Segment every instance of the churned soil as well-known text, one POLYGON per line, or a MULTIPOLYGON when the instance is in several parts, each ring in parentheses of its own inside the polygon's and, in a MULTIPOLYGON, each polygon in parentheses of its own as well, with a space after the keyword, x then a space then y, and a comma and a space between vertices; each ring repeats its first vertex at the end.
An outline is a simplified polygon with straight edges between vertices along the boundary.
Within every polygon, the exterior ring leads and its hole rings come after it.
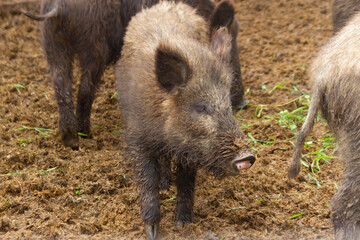
MULTIPOLYGON (((46 62, 40 45, 38 23, 20 14, 19 9, 27 9, 37 14, 40 1, 26 1, 0 0, 0 239, 145 239, 140 213, 138 190, 130 161, 124 158, 124 144, 121 134, 123 129, 116 100, 113 68, 109 67, 104 76, 94 104, 91 118, 93 139, 80 139, 80 149, 76 151, 65 148, 60 141, 58 129, 58 114, 46 62), (52 129, 48 133, 41 129, 52 129)), ((321 163, 321 170, 316 176, 323 185, 318 188, 303 170, 297 180, 289 181, 286 173, 296 136, 289 128, 284 127, 274 118, 266 118, 266 116, 277 116, 279 112, 286 109, 290 111, 300 106, 289 102, 310 90, 307 70, 315 53, 331 35, 331 0, 234 0, 240 27, 238 41, 244 81, 247 89, 247 97, 253 105, 266 105, 259 116, 255 106, 234 113, 246 135, 250 133, 253 138, 264 141, 277 140, 271 144, 251 143, 256 153, 257 160, 252 168, 235 177, 219 179, 204 171, 200 171, 196 182, 195 221, 181 229, 175 228, 174 214, 176 190, 174 186, 160 194, 162 219, 160 226, 162 239, 333 239, 329 202, 341 180, 342 162, 338 159, 329 160, 331 164, 321 163), (283 87, 270 92, 272 88, 281 83, 283 87), (300 91, 291 91, 295 87, 300 91)), ((317 142, 328 128, 325 124, 317 123, 309 140, 317 142)), ((75 82, 79 82, 79 73, 75 72, 75 82)), ((306 152, 315 151, 315 148, 307 147, 306 152)))

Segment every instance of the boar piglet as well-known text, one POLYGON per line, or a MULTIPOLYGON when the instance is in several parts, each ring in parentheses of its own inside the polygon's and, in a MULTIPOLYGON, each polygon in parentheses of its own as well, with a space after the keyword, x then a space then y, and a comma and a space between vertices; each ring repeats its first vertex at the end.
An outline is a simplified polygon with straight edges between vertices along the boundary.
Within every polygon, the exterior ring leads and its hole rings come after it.
MULTIPOLYGON (((40 21, 41 39, 42 45, 50 70, 50 78, 54 87, 55 95, 59 110, 59 128, 62 140, 65 146, 77 149, 79 145, 78 132, 84 133, 86 137, 90 137, 90 114, 96 91, 106 67, 119 59, 123 43, 123 39, 128 22, 138 12, 159 2, 159 0, 49 0, 43 0, 41 4, 40 15, 34 15, 24 11, 28 17, 40 21), (73 104, 73 82, 72 78, 74 57, 77 57, 81 73, 80 85, 78 89, 76 110, 73 104)), ((210 37, 215 30, 222 26, 227 27, 233 38, 229 44, 231 48, 232 86, 231 94, 233 108, 243 107, 247 102, 244 97, 244 89, 242 81, 236 39, 238 31, 238 25, 234 15, 233 5, 228 0, 223 0, 215 4, 208 0, 176 0, 185 3, 197 9, 197 13, 205 20, 203 24, 208 28, 209 34, 207 38, 210 42, 210 37)))
POLYGON ((156 238, 160 219, 159 186, 166 168, 170 167, 169 163, 173 159, 176 166, 177 203, 176 208, 176 224, 180 226, 193 221, 193 202, 196 172, 198 168, 204 168, 222 176, 238 174, 240 170, 249 168, 256 160, 249 150, 243 134, 232 114, 230 91, 232 79, 229 63, 231 56, 231 37, 225 28, 221 28, 213 34, 211 45, 208 44, 208 30, 204 21, 190 6, 180 3, 162 2, 150 8, 142 11, 132 18, 124 38, 122 57, 115 66, 115 71, 120 107, 126 128, 125 135, 128 146, 128 153, 133 162, 139 178, 141 210, 147 236, 151 239, 156 238))
POLYGON ((337 33, 340 29, 344 27, 351 17, 353 17, 360 9, 360 0, 336 0, 333 2, 332 11, 332 15, 333 33, 337 33))
POLYGON ((311 65, 310 76, 314 83, 311 102, 308 114, 297 141, 294 152, 293 161, 288 171, 289 178, 295 178, 298 174, 300 170, 300 162, 301 152, 306 138, 309 134, 313 126, 318 110, 320 109, 330 128, 334 133, 338 143, 340 156, 344 161, 345 168, 343 181, 331 201, 331 216, 335 231, 335 235, 336 239, 360 239, 360 87, 360 40, 360 15, 356 14, 344 28, 343 28, 324 45, 311 65))

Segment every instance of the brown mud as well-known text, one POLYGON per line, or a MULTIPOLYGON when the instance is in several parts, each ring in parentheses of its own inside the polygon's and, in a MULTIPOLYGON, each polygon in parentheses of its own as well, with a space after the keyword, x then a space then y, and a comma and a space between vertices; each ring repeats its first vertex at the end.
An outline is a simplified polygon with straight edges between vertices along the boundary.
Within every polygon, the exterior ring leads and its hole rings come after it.
MULTIPOLYGON (((80 139, 80 150, 74 151, 64 147, 59 139, 57 109, 51 84, 48 80, 48 69, 40 46, 38 23, 20 14, 18 9, 25 8, 37 13, 39 1, 20 1, 0 0, 0 239, 144 239, 137 189, 131 164, 123 155, 124 144, 121 138, 121 120, 114 95, 115 87, 112 66, 107 70, 96 98, 91 116, 93 139, 80 139), (47 135, 30 128, 53 129, 47 135), (18 130, 25 125, 28 129, 18 130)), ((324 184, 319 188, 313 187, 314 183, 302 170, 299 179, 289 182, 286 173, 296 135, 289 129, 282 127, 276 119, 265 121, 265 116, 273 116, 286 109, 295 110, 294 103, 286 104, 304 92, 309 92, 307 69, 316 51, 331 35, 331 0, 234 0, 238 18, 241 24, 238 40, 243 77, 248 90, 247 97, 253 105, 267 104, 258 119, 255 115, 256 107, 250 107, 235 114, 240 125, 249 124, 244 130, 246 134, 251 133, 254 138, 267 141, 274 139, 279 140, 271 145, 252 144, 256 151, 257 161, 253 167, 237 176, 220 180, 201 170, 196 185, 195 222, 181 229, 177 229, 174 223, 175 187, 161 193, 162 210, 161 235, 164 239, 333 239, 333 230, 330 218, 329 202, 341 180, 342 163, 339 159, 329 160, 331 164, 322 163, 317 179, 324 184), (282 81, 286 88, 298 87, 299 92, 290 91, 284 88, 268 92, 282 81), (304 214, 293 219, 289 218, 300 213, 304 214)), ((318 122, 309 140, 316 142, 328 128, 318 122)), ((306 148, 308 152, 316 149, 306 148)), ((79 76, 75 74, 76 82, 79 76)))

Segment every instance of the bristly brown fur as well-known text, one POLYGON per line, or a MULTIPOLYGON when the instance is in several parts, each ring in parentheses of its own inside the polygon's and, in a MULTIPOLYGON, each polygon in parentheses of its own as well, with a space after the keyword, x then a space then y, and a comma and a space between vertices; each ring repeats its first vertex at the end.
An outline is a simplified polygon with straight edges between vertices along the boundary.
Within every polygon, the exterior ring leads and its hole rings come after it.
MULTIPOLYGON (((25 13, 29 17, 40 21, 41 37, 42 46, 50 69, 50 78, 53 84, 59 109, 59 129, 64 145, 77 149, 79 144, 77 132, 81 132, 90 137, 90 114, 96 91, 106 66, 119 59, 126 27, 133 16, 144 8, 148 8, 159 2, 158 0, 43 0, 41 4, 40 15, 25 13), (73 104, 72 77, 72 64, 75 56, 77 56, 81 70, 81 79, 78 92, 76 110, 73 104)), ((233 38, 231 43, 232 49, 231 65, 233 69, 233 77, 232 100, 234 108, 244 105, 244 89, 241 77, 240 66, 236 40, 238 29, 237 23, 234 18, 231 22, 225 22, 233 38)), ((210 21, 217 28, 222 26, 214 16, 225 16, 229 14, 229 9, 233 9, 231 2, 224 0, 215 5, 209 0, 178 0, 175 2, 183 2, 197 9, 197 13, 206 20, 205 27, 210 28, 210 21), (218 5, 224 6, 219 9, 218 5)), ((210 29, 212 32, 217 29, 210 29)))
POLYGON ((305 138, 309 135, 315 119, 317 110, 320 109, 330 128, 335 134, 339 147, 340 156, 344 161, 345 169, 345 173, 343 182, 334 196, 331 201, 331 207, 332 219, 334 226, 336 239, 346 240, 351 239, 360 239, 360 129, 360 53, 360 14, 356 14, 345 26, 322 47, 311 67, 310 74, 311 78, 314 83, 311 105, 306 120, 300 133, 295 149, 294 158, 289 170, 289 177, 292 178, 298 174, 300 167, 300 157, 305 138))
POLYGON ((236 156, 250 154, 244 136, 232 114, 230 94, 232 79, 232 72, 229 63, 231 52, 231 37, 225 28, 218 29, 209 43, 209 30, 204 21, 190 6, 179 3, 162 2, 153 7, 138 13, 129 24, 124 40, 124 45, 121 59, 116 63, 115 72, 121 113, 126 127, 125 135, 128 146, 127 151, 133 162, 138 175, 142 216, 146 229, 156 229, 160 220, 159 188, 168 185, 164 179, 170 172, 170 161, 174 160, 176 167, 176 184, 177 188, 176 223, 181 226, 193 221, 193 207, 195 180, 198 167, 210 170, 221 176, 236 174, 233 162, 236 156))

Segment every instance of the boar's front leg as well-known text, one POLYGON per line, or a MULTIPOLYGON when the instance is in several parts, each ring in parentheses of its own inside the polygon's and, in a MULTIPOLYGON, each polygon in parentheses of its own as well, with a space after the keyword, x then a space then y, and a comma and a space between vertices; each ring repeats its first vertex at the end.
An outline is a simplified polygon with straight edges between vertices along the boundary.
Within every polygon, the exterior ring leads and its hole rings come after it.
POLYGON ((151 157, 150 158, 151 154, 147 154, 141 153, 137 151, 135 156, 137 163, 136 167, 139 172, 140 196, 142 218, 144 222, 145 231, 148 238, 151 239, 156 239, 158 233, 158 229, 160 218, 159 188, 160 177, 159 174, 159 165, 157 160, 151 157))
POLYGON ((183 227, 185 224, 193 222, 193 203, 194 199, 195 181, 197 170, 189 167, 185 167, 180 164, 177 165, 176 174, 177 197, 176 212, 176 219, 175 219, 177 227, 183 227))

